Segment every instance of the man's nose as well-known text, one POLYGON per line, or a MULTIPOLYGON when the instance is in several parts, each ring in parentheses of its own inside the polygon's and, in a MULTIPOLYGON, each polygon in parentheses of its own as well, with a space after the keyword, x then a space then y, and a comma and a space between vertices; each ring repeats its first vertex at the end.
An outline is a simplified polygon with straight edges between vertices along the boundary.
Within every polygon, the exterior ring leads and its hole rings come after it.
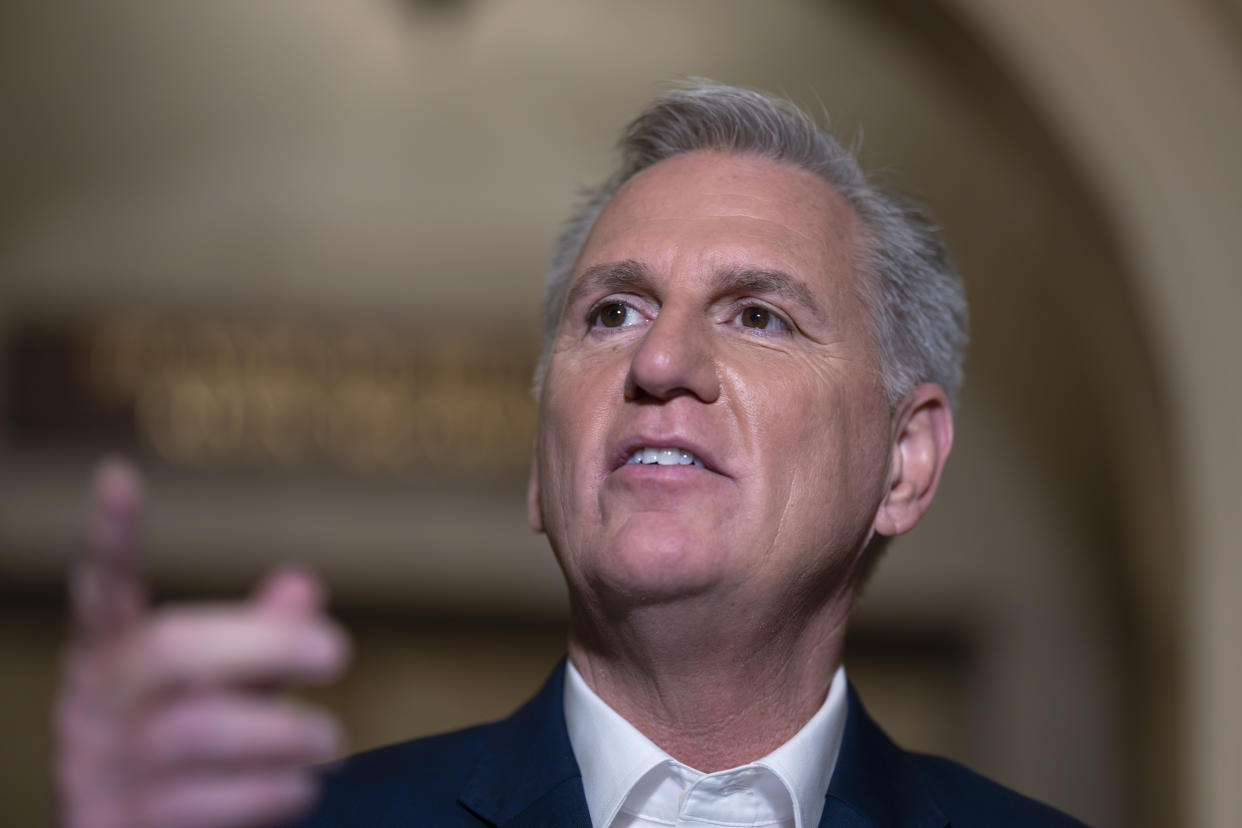
POLYGON ((665 400, 680 395, 691 395, 706 403, 714 402, 720 395, 720 382, 713 350, 711 325, 708 320, 691 318, 690 314, 677 313, 666 307, 659 314, 643 337, 632 357, 626 381, 626 399, 637 400, 645 397, 665 400))

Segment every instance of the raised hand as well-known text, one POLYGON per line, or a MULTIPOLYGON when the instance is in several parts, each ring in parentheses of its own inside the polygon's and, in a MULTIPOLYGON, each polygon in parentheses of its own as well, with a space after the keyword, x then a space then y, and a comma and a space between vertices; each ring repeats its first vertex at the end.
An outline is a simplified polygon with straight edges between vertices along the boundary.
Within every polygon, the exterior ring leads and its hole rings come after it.
POLYGON ((308 572, 286 567, 269 575, 248 601, 236 604, 173 605, 150 612, 146 605, 137 552, 137 532, 142 490, 134 469, 118 460, 102 464, 95 475, 86 551, 70 573, 70 590, 76 628, 68 651, 57 713, 57 779, 64 828, 216 828, 271 825, 294 817, 311 807, 318 789, 310 764, 331 758, 341 747, 340 729, 329 716, 278 696, 278 689, 290 683, 331 681, 345 669, 349 648, 345 635, 324 613, 322 588, 308 572))

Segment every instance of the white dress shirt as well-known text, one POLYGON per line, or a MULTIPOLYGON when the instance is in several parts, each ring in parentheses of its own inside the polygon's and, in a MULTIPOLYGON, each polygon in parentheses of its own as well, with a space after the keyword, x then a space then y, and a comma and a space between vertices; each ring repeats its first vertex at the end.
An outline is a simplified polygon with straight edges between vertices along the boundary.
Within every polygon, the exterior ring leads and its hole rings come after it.
POLYGON ((569 737, 580 771, 593 828, 666 828, 670 826, 731 826, 770 826, 774 828, 816 828, 823 811, 828 785, 837 759, 846 719, 846 681, 843 667, 837 669, 822 707, 791 739, 758 761, 706 775, 673 759, 597 696, 571 663, 566 668, 564 704, 569 737))

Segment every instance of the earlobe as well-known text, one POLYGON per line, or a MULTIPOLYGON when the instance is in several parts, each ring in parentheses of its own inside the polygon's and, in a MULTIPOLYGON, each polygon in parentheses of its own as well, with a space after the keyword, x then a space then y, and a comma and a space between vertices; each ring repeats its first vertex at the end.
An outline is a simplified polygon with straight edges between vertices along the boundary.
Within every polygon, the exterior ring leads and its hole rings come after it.
POLYGON ((544 532, 540 500, 540 493, 537 451, 532 458, 528 481, 527 496, 528 522, 533 531, 540 533, 544 532))
POLYGON ((939 386, 925 382, 912 390, 902 403, 893 439, 889 487, 876 514, 874 528, 877 533, 887 536, 899 535, 912 529, 929 507, 935 494, 941 473, 951 450, 953 441, 952 413, 946 396, 939 386))

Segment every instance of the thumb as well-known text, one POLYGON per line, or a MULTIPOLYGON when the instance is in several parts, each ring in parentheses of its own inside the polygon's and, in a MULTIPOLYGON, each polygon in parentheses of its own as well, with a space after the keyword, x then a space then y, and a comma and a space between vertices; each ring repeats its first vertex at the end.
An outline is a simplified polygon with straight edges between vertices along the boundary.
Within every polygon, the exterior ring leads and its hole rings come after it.
POLYGON ((100 462, 93 475, 85 550, 72 567, 70 574, 70 597, 72 609, 80 634, 90 641, 112 638, 121 634, 139 619, 145 603, 145 592, 141 578, 137 545, 142 496, 141 480, 133 466, 118 457, 100 462))

